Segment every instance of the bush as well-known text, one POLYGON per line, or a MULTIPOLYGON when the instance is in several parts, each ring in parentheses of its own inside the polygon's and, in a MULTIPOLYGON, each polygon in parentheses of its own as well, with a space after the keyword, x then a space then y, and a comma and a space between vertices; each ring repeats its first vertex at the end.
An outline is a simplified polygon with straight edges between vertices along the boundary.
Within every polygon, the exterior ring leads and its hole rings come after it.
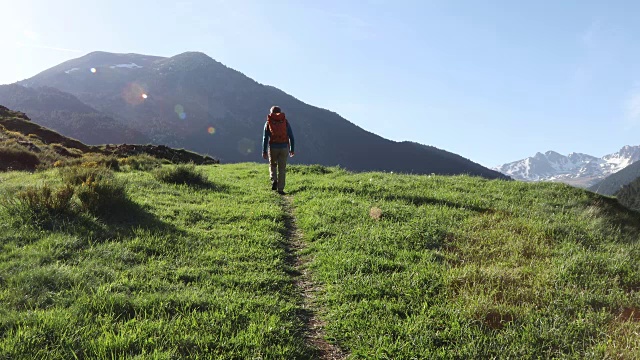
POLYGON ((76 194, 80 205, 80 209, 94 215, 108 215, 117 210, 128 201, 125 184, 113 178, 103 178, 96 180, 90 177, 79 186, 76 187, 76 194))
POLYGON ((158 159, 152 156, 145 154, 140 154, 127 157, 119 160, 121 166, 126 166, 130 170, 134 170, 149 171, 157 168, 161 166, 162 162, 158 159))
POLYGON ((13 217, 22 221, 22 223, 31 223, 46 227, 54 227, 58 220, 68 217, 74 213, 74 208, 72 200, 74 193, 74 187, 68 185, 55 189, 46 184, 40 187, 30 187, 17 193, 14 199, 7 200, 3 201, 2 205, 8 212, 13 217))
POLYGON ((7 142, 0 145, 0 171, 13 170, 33 170, 40 164, 40 160, 37 155, 14 142, 7 142))
POLYGON ((93 167, 73 166, 62 168, 59 171, 64 183, 70 186, 75 186, 75 191, 79 204, 79 209, 95 215, 106 215, 116 210, 117 207, 127 202, 126 188, 125 184, 115 178, 113 171, 103 167, 93 167))
POLYGON ((118 171, 120 170, 118 159, 113 156, 107 156, 95 153, 83 154, 81 150, 73 148, 65 148, 58 144, 53 144, 51 147, 47 148, 40 154, 40 158, 43 163, 44 168, 53 166, 58 168, 69 167, 98 168, 103 168, 118 171))
POLYGON ((100 167, 69 166, 71 167, 63 167, 58 170, 64 182, 74 186, 81 185, 84 183, 91 183, 106 180, 110 180, 114 178, 113 172, 108 169, 100 167))
POLYGON ((100 154, 90 153, 83 156, 81 165, 87 167, 104 167, 116 171, 120 170, 118 159, 114 156, 107 156, 100 154))
POLYGON ((182 164, 175 166, 169 166, 157 169, 154 172, 154 176, 159 180, 166 183, 183 184, 198 186, 207 186, 211 184, 203 173, 193 164, 182 164))

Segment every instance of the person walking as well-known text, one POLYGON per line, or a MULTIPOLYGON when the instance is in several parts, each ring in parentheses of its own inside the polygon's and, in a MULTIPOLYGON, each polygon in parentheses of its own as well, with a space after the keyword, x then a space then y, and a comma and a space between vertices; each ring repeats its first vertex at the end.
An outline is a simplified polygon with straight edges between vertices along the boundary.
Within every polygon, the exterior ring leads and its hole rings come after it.
POLYGON ((292 157, 295 155, 294 150, 294 136, 291 127, 284 114, 278 106, 273 106, 271 109, 264 127, 263 138, 263 159, 269 159, 270 167, 270 178, 272 186, 272 190, 277 190, 278 194, 285 195, 284 191, 286 175, 286 165, 288 156, 292 157))

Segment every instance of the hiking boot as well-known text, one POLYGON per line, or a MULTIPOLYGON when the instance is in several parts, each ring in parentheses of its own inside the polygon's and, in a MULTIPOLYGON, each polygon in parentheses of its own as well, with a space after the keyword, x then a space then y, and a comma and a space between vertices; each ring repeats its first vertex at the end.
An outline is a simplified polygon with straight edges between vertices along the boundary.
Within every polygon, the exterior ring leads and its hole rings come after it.
POLYGON ((277 185, 278 185, 277 181, 273 182, 272 183, 272 187, 271 189, 275 191, 276 189, 277 191, 277 185))
POLYGON ((282 190, 278 190, 278 193, 281 195, 285 195, 286 193, 282 190))

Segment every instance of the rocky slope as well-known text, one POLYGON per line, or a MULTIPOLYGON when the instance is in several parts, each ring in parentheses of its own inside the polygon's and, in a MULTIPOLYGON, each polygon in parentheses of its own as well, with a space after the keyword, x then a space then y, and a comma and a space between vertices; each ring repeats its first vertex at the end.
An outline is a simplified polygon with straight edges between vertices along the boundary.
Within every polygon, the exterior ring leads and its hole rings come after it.
POLYGON ((572 153, 565 156, 553 151, 548 151, 544 154, 538 153, 534 156, 500 166, 494 169, 517 180, 530 181, 548 181, 561 182, 580 187, 589 187, 599 182, 608 176, 615 173, 640 160, 640 146, 625 146, 619 151, 599 158, 594 156, 578 153, 572 153))

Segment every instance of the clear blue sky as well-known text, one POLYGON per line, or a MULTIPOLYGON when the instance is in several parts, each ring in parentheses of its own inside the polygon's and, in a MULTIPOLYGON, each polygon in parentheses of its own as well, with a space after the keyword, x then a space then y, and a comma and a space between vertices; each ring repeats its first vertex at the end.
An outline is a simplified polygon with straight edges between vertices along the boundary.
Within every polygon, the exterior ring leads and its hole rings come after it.
POLYGON ((333 110, 365 129, 394 140, 410 140, 443 148, 490 167, 527 157, 538 151, 581 152, 599 156, 616 151, 624 145, 640 145, 640 1, 538 0, 502 1, 448 0, 284 0, 134 1, 22 0, 3 3, 1 28, 3 53, 0 57, 0 84, 24 79, 59 63, 95 50, 170 56, 186 51, 201 51, 264 84, 273 85, 310 104, 333 110))

